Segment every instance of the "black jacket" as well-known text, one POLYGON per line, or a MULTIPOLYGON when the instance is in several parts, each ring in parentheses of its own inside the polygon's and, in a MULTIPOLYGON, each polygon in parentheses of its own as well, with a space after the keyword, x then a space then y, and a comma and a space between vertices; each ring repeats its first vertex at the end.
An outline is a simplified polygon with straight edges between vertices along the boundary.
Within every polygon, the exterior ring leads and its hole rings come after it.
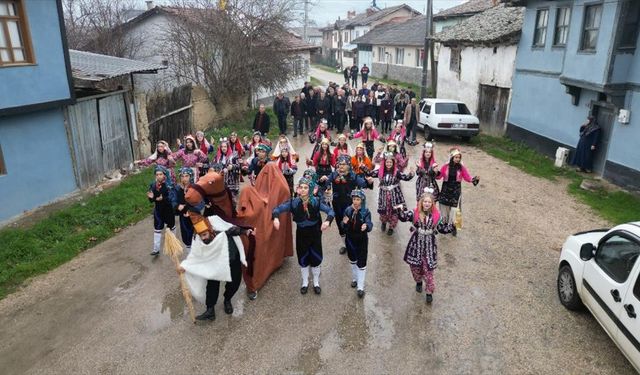
POLYGON ((273 104, 273 108, 274 112, 278 115, 285 115, 285 116, 289 113, 290 103, 289 98, 285 96, 284 95, 282 99, 280 99, 276 97, 273 104))

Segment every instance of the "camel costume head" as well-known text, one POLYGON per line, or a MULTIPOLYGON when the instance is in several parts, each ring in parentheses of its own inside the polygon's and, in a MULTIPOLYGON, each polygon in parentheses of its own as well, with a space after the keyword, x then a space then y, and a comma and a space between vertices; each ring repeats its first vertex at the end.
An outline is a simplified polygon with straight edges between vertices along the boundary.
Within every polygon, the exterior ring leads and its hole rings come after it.
MULTIPOLYGON (((222 217, 223 219, 235 216, 235 214, 231 198, 225 187, 223 174, 210 169, 208 173, 202 177, 195 183, 190 185, 185 194, 185 199, 191 206, 195 207, 200 206, 203 201, 206 205, 208 203, 213 206, 215 214, 222 217)), ((204 243, 208 243, 212 241, 216 234, 209 221, 201 214, 194 212, 190 212, 190 218, 193 224, 195 232, 200 236, 204 243)))

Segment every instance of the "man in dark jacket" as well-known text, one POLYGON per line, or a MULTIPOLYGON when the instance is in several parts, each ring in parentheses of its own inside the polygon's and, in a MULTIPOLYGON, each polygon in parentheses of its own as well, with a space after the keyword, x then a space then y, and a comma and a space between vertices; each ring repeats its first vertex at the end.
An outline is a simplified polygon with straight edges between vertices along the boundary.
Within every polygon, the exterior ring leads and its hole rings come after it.
POLYGON ((349 67, 345 67, 343 73, 345 81, 345 83, 347 83, 348 84, 350 80, 350 69, 349 67))
POLYGON ((316 125, 317 126, 321 119, 327 119, 329 114, 330 107, 329 102, 324 92, 320 92, 320 96, 316 100, 316 119, 312 125, 311 130, 315 130, 316 125))
POLYGON ((354 63, 351 68, 350 70, 351 70, 352 85, 350 85, 354 88, 357 88, 357 82, 358 70, 358 66, 354 63))
POLYGON ((366 64, 364 64, 360 71, 361 75, 362 83, 367 83, 368 79, 368 76, 370 71, 366 64))
POLYGON ((288 113, 289 113, 290 103, 289 98, 284 96, 283 92, 279 90, 273 104, 273 109, 278 119, 278 123, 279 129, 281 134, 286 134, 287 126, 286 122, 288 113))
POLYGON ((315 90, 310 90, 308 95, 305 99, 305 112, 304 125, 308 131, 313 128, 313 123, 316 116, 316 96, 317 94, 315 90))
POLYGON ((291 114, 293 118, 293 137, 297 137, 297 132, 303 133, 304 109, 304 105, 301 99, 302 94, 295 96, 294 102, 291 105, 291 114))
POLYGON ((260 104, 259 109, 255 116, 253 124, 253 130, 261 132, 262 135, 266 137, 269 132, 270 126, 270 120, 269 115, 265 112, 265 108, 264 104, 260 104))
POLYGON ((346 98, 342 89, 338 89, 338 94, 334 98, 334 121, 335 121, 338 133, 343 133, 344 129, 345 121, 344 123, 345 118, 346 104, 346 98))

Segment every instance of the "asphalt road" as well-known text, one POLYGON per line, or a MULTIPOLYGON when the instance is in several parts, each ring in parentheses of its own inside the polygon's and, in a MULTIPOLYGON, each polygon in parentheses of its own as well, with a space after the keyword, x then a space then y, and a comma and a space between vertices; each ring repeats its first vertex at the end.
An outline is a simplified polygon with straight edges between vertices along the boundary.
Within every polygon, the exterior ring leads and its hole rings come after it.
MULTIPOLYGON (((299 294, 299 270, 295 258, 288 259, 260 292, 257 301, 248 301, 243 285, 234 299, 235 314, 227 316, 218 305, 216 322, 195 325, 190 322, 178 286, 176 274, 168 257, 151 258, 148 254, 152 244, 152 222, 150 218, 131 227, 52 272, 33 280, 29 285, 0 302, 0 374, 315 374, 373 373, 406 374, 632 374, 634 370, 590 314, 567 312, 557 300, 555 286, 559 250, 566 235, 577 231, 607 225, 566 194, 565 184, 532 177, 471 147, 464 147, 464 161, 473 174, 482 176, 479 187, 463 186, 465 227, 456 238, 439 236, 439 264, 433 305, 425 304, 424 295, 418 295, 402 255, 410 234, 408 224, 402 224, 392 238, 380 231, 376 213, 371 237, 365 299, 358 299, 350 284, 350 266, 345 255, 338 255, 339 237, 334 226, 323 237, 325 252, 322 274, 322 296, 299 294)), ((415 204, 415 179, 402 188, 410 205, 415 204)), ((311 149, 302 137, 294 141, 304 159, 311 149)), ((439 142, 435 153, 442 165, 447 142, 439 142)), ((373 209, 377 189, 366 193, 373 209)), ((408 148, 411 155, 420 148, 408 148)))

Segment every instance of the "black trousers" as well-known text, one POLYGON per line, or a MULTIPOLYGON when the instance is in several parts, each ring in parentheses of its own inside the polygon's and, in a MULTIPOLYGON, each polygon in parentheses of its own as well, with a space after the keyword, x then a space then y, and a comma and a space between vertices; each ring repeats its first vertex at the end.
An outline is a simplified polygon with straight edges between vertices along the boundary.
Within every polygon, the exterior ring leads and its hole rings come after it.
POLYGON ((352 86, 353 88, 357 88, 357 76, 352 76, 352 86))
POLYGON ((332 204, 334 210, 335 216, 335 221, 337 224, 339 231, 339 235, 344 236, 346 231, 344 230, 342 222, 344 218, 344 212, 349 205, 353 204, 349 196, 349 199, 333 199, 332 204))
POLYGON ((334 120, 337 128, 338 133, 343 133, 345 125, 345 117, 344 113, 337 112, 336 111, 334 120))
MULTIPOLYGON (((227 236, 229 241, 230 265, 232 282, 225 282, 224 300, 229 300, 233 297, 239 288, 242 279, 241 264, 237 246, 236 245, 231 236, 227 236)), ((214 307, 218 300, 220 285, 220 281, 214 280, 208 280, 206 291, 206 305, 208 309, 214 307)))
POLYGON ((350 262, 355 262, 358 268, 365 268, 367 264, 368 250, 368 234, 360 232, 359 234, 346 233, 346 237, 345 242, 347 249, 347 254, 350 262))
POLYGON ((365 147, 367 154, 371 160, 373 160, 374 148, 374 141, 372 140, 370 141, 364 141, 365 147))
POLYGON ((287 116, 286 114, 278 114, 278 123, 279 129, 281 134, 286 134, 287 126, 286 122, 287 116))
POLYGON ((303 227, 297 226, 296 233, 296 249, 299 265, 302 267, 309 267, 307 266, 316 267, 321 265, 323 257, 322 240, 322 233, 320 229, 320 223, 310 227, 303 227))

